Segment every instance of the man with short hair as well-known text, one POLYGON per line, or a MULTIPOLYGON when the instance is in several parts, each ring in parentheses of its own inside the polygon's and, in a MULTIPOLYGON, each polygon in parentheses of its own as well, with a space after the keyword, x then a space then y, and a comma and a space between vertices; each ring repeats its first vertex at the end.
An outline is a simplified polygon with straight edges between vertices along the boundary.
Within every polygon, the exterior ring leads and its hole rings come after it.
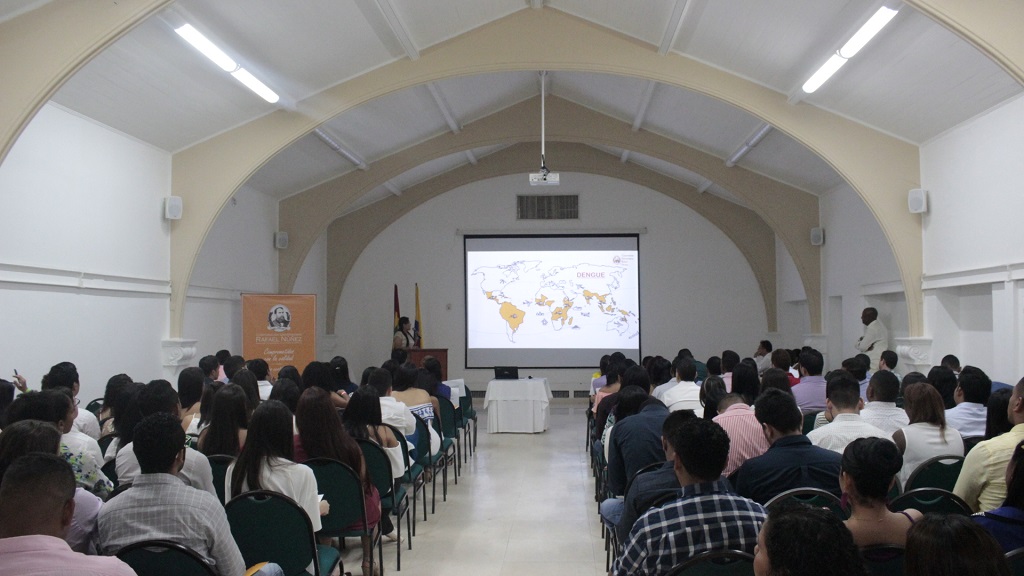
POLYGON ((269 381, 269 365, 263 358, 256 358, 246 362, 246 368, 256 377, 261 401, 265 401, 269 399, 273 386, 272 382, 269 381))
POLYGON ((858 340, 855 346, 857 350, 868 355, 869 359, 868 366, 877 366, 882 352, 888 348, 888 333, 887 329, 878 318, 878 310, 872 307, 868 307, 862 311, 861 320, 865 327, 865 332, 858 340))
POLYGON ((799 373, 793 368, 791 355, 789 351, 783 348, 773 350, 770 358, 772 367, 785 371, 791 387, 799 383, 799 373))
POLYGON ((380 397, 381 414, 383 423, 393 426, 405 435, 414 434, 416 430, 416 420, 407 405, 391 396, 392 388, 392 375, 387 369, 379 368, 370 373, 368 380, 368 385, 374 388, 380 397))
MULTIPOLYGON (((73 363, 64 361, 52 366, 47 375, 42 379, 41 390, 65 388, 71 391, 71 395, 77 406, 81 403, 78 397, 80 390, 79 374, 76 367, 73 363)), ((96 414, 82 408, 75 418, 73 430, 95 440, 99 440, 101 429, 96 414)))
MULTIPOLYGON (((166 380, 154 380, 143 387, 138 396, 138 408, 143 418, 160 412, 170 414, 180 421, 181 408, 177 393, 166 380)), ((211 467, 205 455, 191 448, 185 447, 185 461, 178 475, 181 480, 194 488, 206 491, 216 496, 211 467)), ((117 450, 115 467, 120 484, 132 484, 142 469, 134 451, 133 443, 117 450)))
POLYGON ((822 375, 824 364, 822 355, 814 349, 808 349, 800 353, 799 360, 801 377, 800 382, 792 387, 792 393, 802 413, 806 414, 824 410, 826 405, 826 383, 822 375))
POLYGON ((793 396, 781 390, 769 388, 755 402, 755 415, 770 446, 763 455, 749 459, 740 467, 733 482, 737 493, 763 504, 775 496, 789 489, 805 487, 821 488, 840 497, 839 478, 841 455, 813 445, 802 432, 802 416, 793 396))
POLYGON ((902 379, 900 375, 894 371, 898 363, 898 355, 893 350, 886 350, 881 353, 879 363, 877 367, 879 371, 888 371, 894 374, 898 380, 902 379))
POLYGON ((668 408, 670 412, 681 410, 699 410, 703 408, 699 396, 701 387, 695 382, 696 374, 696 367, 690 359, 684 358, 677 358, 675 365, 675 379, 677 383, 671 388, 663 393, 661 400, 668 408))
POLYGON ((955 406, 945 411, 946 425, 960 432, 962 437, 981 437, 985 436, 987 416, 987 404, 991 391, 992 384, 991 380, 981 369, 971 366, 966 366, 961 371, 954 393, 955 406))
POLYGON ((807 436, 814 445, 842 454, 848 444, 857 438, 876 437, 891 440, 891 434, 887 434, 878 428, 862 420, 859 413, 864 404, 860 396, 860 386, 854 376, 844 371, 839 371, 828 380, 826 391, 826 403, 825 416, 831 423, 811 431, 807 436))
MULTIPOLYGON (((1007 415, 1013 426, 1011 430, 1003 434, 979 443, 967 453, 961 472, 954 487, 953 492, 967 503, 976 512, 984 512, 1000 507, 1007 495, 1006 478, 1007 465, 1016 448, 1017 444, 1024 440, 1024 377, 1013 388, 1007 409, 1007 415)), ((964 367, 961 376, 968 371, 968 367, 964 367)))
POLYGON ((866 401, 867 397, 866 394, 868 385, 870 381, 867 375, 868 370, 868 366, 859 359, 855 357, 843 360, 841 365, 842 369, 849 373, 858 381, 860 388, 860 395, 861 399, 866 401))
POLYGON ((142 471, 134 480, 131 489, 104 504, 97 520, 99 550, 105 555, 113 555, 126 546, 144 540, 156 539, 174 541, 196 552, 222 576, 236 576, 244 573, 246 568, 241 554, 233 538, 223 507, 215 495, 185 485, 178 476, 187 458, 184 446, 185 435, 177 419, 171 414, 159 412, 144 418, 136 427, 132 449, 142 471))
POLYGON ((220 365, 215 356, 211 355, 207 355, 200 359, 198 365, 199 369, 204 373, 204 387, 207 386, 218 379, 219 375, 220 365))
POLYGON ((740 361, 740 357, 735 351, 729 350, 722 351, 721 362, 721 376, 726 386, 727 393, 732 391, 732 373, 734 368, 740 361))
POLYGON ((754 359, 757 365, 758 373, 760 376, 767 369, 772 367, 771 356, 773 352, 773 348, 772 343, 768 340, 761 340, 755 352, 754 359))
POLYGON ((243 356, 233 355, 226 360, 223 365, 223 368, 225 376, 229 382, 237 372, 246 367, 246 361, 243 356))
POLYGON ((660 400, 663 400, 664 393, 673 388, 680 382, 678 375, 678 370, 680 363, 687 359, 680 356, 677 356, 671 363, 672 378, 665 382, 655 386, 651 393, 651 396, 660 400))
POLYGON ((909 419, 905 410, 895 405, 900 389, 900 382, 895 374, 887 370, 879 370, 872 375, 867 390, 867 403, 860 412, 861 419, 865 422, 875 426, 884 432, 891 435, 909 424, 909 419))
POLYGON ((0 484, 0 574, 11 575, 74 574, 78 576, 135 576, 135 572, 118 558, 91 556, 72 551, 63 538, 74 517, 76 480, 70 465, 57 455, 40 453, 30 453, 15 460, 7 470, 0 484))
POLYGON ((679 498, 661 507, 647 511, 633 526, 620 557, 616 560, 613 571, 616 576, 651 575, 662 574, 681 562, 705 552, 717 550, 738 550, 751 554, 756 544, 757 535, 766 517, 765 509, 757 503, 733 493, 728 482, 720 476, 728 459, 729 439, 725 431, 713 422, 695 418, 682 423, 669 440, 674 452, 674 470, 682 490, 679 498))
POLYGON ((223 349, 216 352, 215 356, 218 362, 218 375, 217 380, 225 384, 229 382, 229 378, 225 373, 224 365, 232 356, 228 350, 223 349))
POLYGON ((677 357, 681 357, 690 359, 696 367, 696 381, 701 382, 707 378, 710 373, 706 364, 696 359, 690 349, 686 348, 681 348, 677 354, 677 357))
POLYGON ((753 408, 745 403, 742 397, 736 394, 728 394, 718 402, 718 415, 713 418, 727 433, 730 440, 728 461, 722 474, 727 477, 737 470, 748 459, 764 454, 769 449, 769 444, 755 415, 753 408))
POLYGON ((956 355, 948 354, 941 359, 940 364, 942 366, 948 368, 954 372, 958 377, 961 371, 961 366, 960 361, 956 355))

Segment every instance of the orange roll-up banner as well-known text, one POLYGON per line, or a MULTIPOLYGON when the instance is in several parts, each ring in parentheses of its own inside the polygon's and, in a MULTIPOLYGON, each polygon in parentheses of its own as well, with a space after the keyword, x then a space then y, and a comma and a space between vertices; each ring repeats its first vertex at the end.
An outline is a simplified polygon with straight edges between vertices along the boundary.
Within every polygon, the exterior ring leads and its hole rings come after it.
POLYGON ((263 358, 269 365, 273 378, 283 366, 294 365, 301 373, 307 364, 316 359, 316 295, 294 295, 242 294, 242 324, 243 356, 247 359, 263 358))

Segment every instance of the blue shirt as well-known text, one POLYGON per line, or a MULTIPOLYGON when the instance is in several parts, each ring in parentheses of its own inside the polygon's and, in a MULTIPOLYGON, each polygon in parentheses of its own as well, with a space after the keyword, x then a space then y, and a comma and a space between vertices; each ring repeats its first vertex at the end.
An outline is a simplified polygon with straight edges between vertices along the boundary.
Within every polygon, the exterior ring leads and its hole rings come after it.
POLYGON ((616 422, 610 435, 608 450, 608 486, 612 493, 619 495, 623 494, 627 481, 641 469, 653 463, 664 461, 665 453, 661 443, 661 431, 663 424, 669 413, 668 409, 660 402, 652 401, 638 413, 616 422))
POLYGON ((1024 510, 1013 507, 1001 507, 990 511, 973 515, 972 519, 993 535, 1005 552, 1009 552, 1013 550, 1024 546, 1024 510))
POLYGON ((623 553, 614 565, 613 571, 616 576, 651 575, 662 574, 674 566, 696 555, 712 550, 738 550, 753 554, 759 530, 766 517, 765 509, 757 503, 732 493, 726 480, 722 478, 715 481, 684 486, 680 497, 662 507, 650 510, 638 520, 631 531, 623 553))
POLYGON ((775 496, 789 489, 810 487, 823 489, 840 497, 839 478, 841 458, 839 453, 812 445, 807 436, 801 434, 779 438, 763 455, 747 460, 737 471, 733 485, 737 493, 763 504, 775 496))

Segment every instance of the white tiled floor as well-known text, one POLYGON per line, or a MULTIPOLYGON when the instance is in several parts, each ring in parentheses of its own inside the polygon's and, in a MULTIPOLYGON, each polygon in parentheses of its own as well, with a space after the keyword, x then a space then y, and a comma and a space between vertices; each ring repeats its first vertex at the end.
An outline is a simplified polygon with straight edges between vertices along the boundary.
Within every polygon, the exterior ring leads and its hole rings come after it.
MULTIPOLYGON (((438 485, 437 513, 422 520, 422 507, 412 551, 403 543, 401 575, 504 576, 536 574, 555 576, 595 576, 604 573, 605 556, 585 444, 585 401, 555 400, 551 407, 551 428, 543 434, 487 434, 486 411, 479 411, 479 449, 465 466, 457 487, 449 476, 448 501, 443 503, 438 485)), ((356 540, 350 539, 344 557, 345 569, 357 576, 361 575, 361 559, 356 540)), ((395 543, 384 545, 385 573, 395 575, 395 543)))

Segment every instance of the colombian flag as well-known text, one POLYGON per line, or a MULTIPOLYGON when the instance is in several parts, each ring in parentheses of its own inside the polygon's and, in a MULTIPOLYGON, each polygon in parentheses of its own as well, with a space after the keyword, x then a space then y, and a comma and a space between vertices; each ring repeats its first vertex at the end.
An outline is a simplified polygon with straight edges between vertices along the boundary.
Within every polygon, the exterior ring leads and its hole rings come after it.
POLYGON ((413 334, 415 346, 419 348, 423 348, 422 339, 422 335, 423 335, 421 322, 420 303, 418 283, 415 286, 415 320, 413 330, 413 334))

